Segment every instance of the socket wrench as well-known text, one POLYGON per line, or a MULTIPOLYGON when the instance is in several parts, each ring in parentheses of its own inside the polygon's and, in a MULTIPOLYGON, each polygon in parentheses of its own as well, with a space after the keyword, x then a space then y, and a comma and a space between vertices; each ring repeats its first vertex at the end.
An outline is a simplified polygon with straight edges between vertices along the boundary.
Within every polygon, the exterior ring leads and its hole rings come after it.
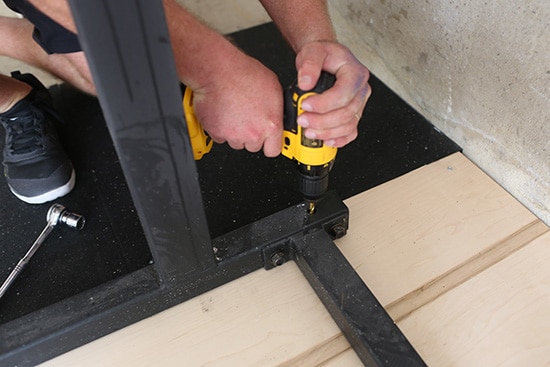
POLYGON ((30 260, 45 240, 50 233, 58 223, 62 223, 72 228, 80 230, 85 226, 85 218, 81 215, 69 212, 65 208, 65 207, 59 204, 53 204, 49 209, 46 216, 47 224, 43 230, 27 252, 23 258, 22 257, 0 288, 0 298, 5 294, 7 290, 18 276, 24 269, 30 260))

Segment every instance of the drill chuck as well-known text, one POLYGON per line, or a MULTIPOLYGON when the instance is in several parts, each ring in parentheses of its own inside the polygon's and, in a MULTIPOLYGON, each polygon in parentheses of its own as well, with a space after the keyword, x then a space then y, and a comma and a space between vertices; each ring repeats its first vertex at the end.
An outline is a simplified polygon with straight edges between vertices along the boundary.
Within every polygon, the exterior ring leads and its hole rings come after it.
POLYGON ((331 160, 327 165, 311 166, 300 164, 298 165, 299 179, 299 191, 307 201, 316 202, 322 197, 327 190, 329 173, 335 160, 331 160))

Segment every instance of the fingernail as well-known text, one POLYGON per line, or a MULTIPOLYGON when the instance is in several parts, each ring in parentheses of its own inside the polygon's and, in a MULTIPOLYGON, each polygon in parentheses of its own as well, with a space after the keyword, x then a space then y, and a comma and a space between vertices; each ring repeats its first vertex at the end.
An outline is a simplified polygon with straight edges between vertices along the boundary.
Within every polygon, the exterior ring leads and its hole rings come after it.
POLYGON ((311 130, 306 130, 305 134, 306 138, 311 139, 315 139, 317 136, 315 132, 311 130))
POLYGON ((304 116, 299 116, 297 120, 298 124, 301 126, 305 128, 309 126, 309 123, 306 117, 304 116))
POLYGON ((312 107, 311 104, 310 104, 306 101, 305 101, 301 103, 301 106, 302 110, 307 111, 305 112, 310 112, 312 111, 312 107))
POLYGON ((303 75, 305 76, 300 76, 298 85, 303 85, 304 83, 309 85, 309 82, 310 84, 312 80, 311 76, 307 75, 303 75))

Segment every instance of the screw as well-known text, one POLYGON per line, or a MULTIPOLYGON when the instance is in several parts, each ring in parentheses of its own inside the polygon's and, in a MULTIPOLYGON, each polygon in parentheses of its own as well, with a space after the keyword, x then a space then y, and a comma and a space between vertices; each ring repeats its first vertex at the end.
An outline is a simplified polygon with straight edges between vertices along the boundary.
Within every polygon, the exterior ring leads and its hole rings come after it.
POLYGON ((282 265, 286 262, 286 258, 284 253, 282 251, 278 251, 271 255, 271 261, 273 265, 277 267, 282 265))

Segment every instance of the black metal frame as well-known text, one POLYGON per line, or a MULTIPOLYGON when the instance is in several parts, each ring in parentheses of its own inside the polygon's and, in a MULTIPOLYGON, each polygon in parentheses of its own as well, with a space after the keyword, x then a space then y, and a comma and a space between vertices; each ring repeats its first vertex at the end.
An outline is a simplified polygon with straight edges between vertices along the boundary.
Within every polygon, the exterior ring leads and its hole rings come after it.
POLYGON ((56 356, 260 268, 270 269, 292 259, 296 262, 365 365, 392 366, 420 366, 425 364, 334 244, 333 239, 343 236, 348 229, 348 208, 332 193, 327 194, 314 215, 308 215, 303 204, 294 206, 210 241, 194 161, 181 108, 181 95, 161 1, 141 0, 96 1, 70 0, 83 47, 86 52, 106 120, 154 260, 154 264, 93 289, 3 325, 0 329, 0 365, 32 365, 56 356), (124 21, 120 21, 120 14, 124 14, 124 21))

